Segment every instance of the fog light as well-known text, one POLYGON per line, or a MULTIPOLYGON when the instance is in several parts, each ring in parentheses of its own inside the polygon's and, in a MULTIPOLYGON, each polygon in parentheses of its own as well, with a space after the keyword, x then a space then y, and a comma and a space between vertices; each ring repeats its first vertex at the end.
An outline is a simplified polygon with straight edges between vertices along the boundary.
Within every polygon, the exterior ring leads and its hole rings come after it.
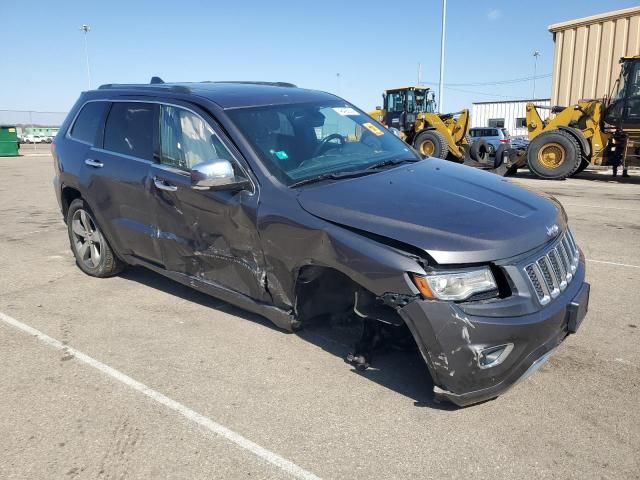
POLYGON ((514 346, 511 342, 507 344, 490 347, 479 350, 478 355, 478 366, 483 369, 494 367, 502 363, 511 352, 514 346))

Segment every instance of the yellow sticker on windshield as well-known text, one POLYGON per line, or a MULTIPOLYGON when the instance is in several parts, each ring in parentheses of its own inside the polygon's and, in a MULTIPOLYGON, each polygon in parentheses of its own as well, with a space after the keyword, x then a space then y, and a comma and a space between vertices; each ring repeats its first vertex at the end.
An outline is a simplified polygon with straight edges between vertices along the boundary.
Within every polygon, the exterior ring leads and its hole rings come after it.
POLYGON ((366 122, 361 125, 366 128, 371 132, 377 136, 383 136, 384 132, 380 129, 371 123, 370 122, 366 122))

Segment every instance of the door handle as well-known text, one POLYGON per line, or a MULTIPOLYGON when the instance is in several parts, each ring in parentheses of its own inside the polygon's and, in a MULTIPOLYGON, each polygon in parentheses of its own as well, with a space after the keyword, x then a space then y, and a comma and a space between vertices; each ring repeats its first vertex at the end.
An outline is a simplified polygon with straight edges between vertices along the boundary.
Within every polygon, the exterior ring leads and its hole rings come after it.
POLYGON ((154 177, 154 184, 158 189, 168 191, 176 191, 178 187, 175 185, 169 184, 164 180, 158 177, 154 177))
POLYGON ((85 161, 84 163, 89 166, 96 168, 101 168, 105 165, 101 162, 93 159, 85 159, 85 161))

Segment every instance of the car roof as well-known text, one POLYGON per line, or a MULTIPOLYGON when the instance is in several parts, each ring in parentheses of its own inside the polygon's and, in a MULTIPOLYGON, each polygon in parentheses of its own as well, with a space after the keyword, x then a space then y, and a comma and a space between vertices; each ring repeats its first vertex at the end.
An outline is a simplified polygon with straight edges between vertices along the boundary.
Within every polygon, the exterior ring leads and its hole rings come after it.
POLYGON ((100 86, 98 92, 130 93, 128 94, 155 93, 164 92, 200 96, 214 102, 224 109, 230 109, 247 107, 311 102, 315 101, 338 100, 339 98, 329 93, 313 90, 298 88, 292 84, 281 82, 244 82, 228 81, 226 82, 169 83, 133 84, 109 84, 100 86))

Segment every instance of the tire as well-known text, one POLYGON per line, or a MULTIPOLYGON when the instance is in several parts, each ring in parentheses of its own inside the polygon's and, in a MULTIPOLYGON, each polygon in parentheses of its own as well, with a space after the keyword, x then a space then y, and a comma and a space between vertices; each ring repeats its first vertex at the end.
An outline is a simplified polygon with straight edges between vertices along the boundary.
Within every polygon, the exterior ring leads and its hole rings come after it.
POLYGON ((478 139, 471 145, 470 152, 471 159, 483 163, 487 163, 489 159, 489 153, 488 146, 487 142, 483 139, 478 139))
POLYGON ((67 214, 67 225, 71 249, 76 259, 76 263, 83 272, 94 277, 104 278, 116 275, 124 269, 125 265, 114 253, 97 223, 94 214, 83 199, 77 198, 70 204, 67 214))
POLYGON ((569 175, 572 177, 580 173, 586 169, 590 164, 589 160, 583 157, 580 163, 574 172, 569 175))
POLYGON ((582 153, 579 142, 571 134, 561 130, 553 130, 539 135, 531 141, 527 150, 527 163, 531 171, 537 176, 541 178, 558 180, 563 179, 575 172, 582 157, 582 153))
POLYGON ((447 142, 444 136, 436 130, 426 130, 417 135, 413 143, 414 148, 424 157, 433 157, 443 159, 447 158, 449 151, 447 142))

